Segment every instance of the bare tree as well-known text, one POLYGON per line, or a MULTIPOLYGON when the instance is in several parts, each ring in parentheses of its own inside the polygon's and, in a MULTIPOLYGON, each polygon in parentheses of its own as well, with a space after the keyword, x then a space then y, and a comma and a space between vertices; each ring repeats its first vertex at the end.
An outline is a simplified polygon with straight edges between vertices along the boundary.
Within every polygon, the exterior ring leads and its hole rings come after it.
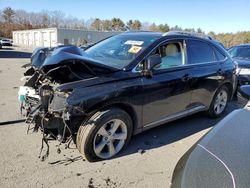
POLYGON ((51 25, 51 26, 55 27, 59 27, 60 26, 62 22, 65 17, 65 14, 63 12, 59 11, 53 11, 50 13, 51 25))
POLYGON ((111 31, 112 29, 112 24, 110 20, 103 20, 102 23, 102 30, 105 31, 111 31))
POLYGON ((156 24, 154 23, 153 23, 149 26, 149 30, 152 31, 158 31, 158 28, 156 24))
POLYGON ((102 21, 98 18, 97 17, 93 23, 92 21, 91 28, 91 29, 99 31, 103 30, 102 29, 102 21))
POLYGON ((6 23, 12 23, 13 22, 13 18, 15 14, 14 10, 10 7, 8 7, 4 9, 2 15, 6 23))

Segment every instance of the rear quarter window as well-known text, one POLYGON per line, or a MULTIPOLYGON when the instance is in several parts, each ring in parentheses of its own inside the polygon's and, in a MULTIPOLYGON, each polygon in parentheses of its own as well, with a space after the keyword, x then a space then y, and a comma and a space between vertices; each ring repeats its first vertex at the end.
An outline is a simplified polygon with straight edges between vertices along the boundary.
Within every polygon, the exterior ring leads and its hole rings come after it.
POLYGON ((226 56, 219 51, 215 48, 214 47, 214 52, 217 60, 220 61, 221 61, 225 60, 226 56))
POLYGON ((202 63, 211 62, 215 61, 214 53, 212 47, 208 44, 204 42, 192 40, 188 40, 190 41, 187 41, 187 46, 188 52, 187 50, 188 60, 188 64, 195 64, 202 63))

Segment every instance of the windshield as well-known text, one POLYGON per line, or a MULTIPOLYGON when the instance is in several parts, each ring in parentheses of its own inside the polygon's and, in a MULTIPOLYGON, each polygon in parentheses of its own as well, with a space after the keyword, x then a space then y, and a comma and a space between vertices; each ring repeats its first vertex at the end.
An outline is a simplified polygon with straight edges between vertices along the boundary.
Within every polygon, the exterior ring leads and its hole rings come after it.
POLYGON ((157 37, 155 36, 150 36, 130 35, 119 35, 112 37, 100 42, 93 46, 89 48, 85 51, 86 55, 93 59, 97 60, 99 63, 104 64, 108 66, 120 69, 124 68, 126 66, 137 57, 140 53, 157 39, 157 37))
POLYGON ((250 46, 246 47, 235 47, 231 49, 228 51, 231 56, 231 57, 235 58, 244 59, 250 59, 250 46))

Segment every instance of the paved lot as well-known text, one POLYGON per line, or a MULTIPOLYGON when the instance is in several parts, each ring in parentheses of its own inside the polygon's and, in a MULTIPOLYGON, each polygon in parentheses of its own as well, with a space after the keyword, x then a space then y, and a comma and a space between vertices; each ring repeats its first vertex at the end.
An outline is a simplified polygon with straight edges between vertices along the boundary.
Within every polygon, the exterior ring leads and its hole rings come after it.
MULTIPOLYGON (((100 162, 92 163, 83 160, 76 149, 65 149, 61 146, 62 152, 58 155, 54 146, 56 143, 51 143, 50 156, 46 161, 41 162, 38 157, 39 151, 41 144, 41 134, 26 134, 27 126, 23 123, 13 123, 2 125, 1 122, 17 120, 21 119, 19 112, 19 105, 17 97, 18 86, 22 84, 20 80, 24 71, 20 66, 29 62, 28 58, 30 54, 27 49, 13 48, 0 49, 0 145, 0 187, 72 187, 155 187, 159 188, 164 187, 169 187, 172 173, 177 162, 184 153, 202 136, 213 126, 220 120, 210 119, 202 114, 195 115, 150 130, 139 135, 133 137, 127 149, 114 159, 100 162), (137 153, 138 149, 144 149, 145 153, 137 153)), ((227 113, 238 107, 235 101, 230 103, 227 113)))

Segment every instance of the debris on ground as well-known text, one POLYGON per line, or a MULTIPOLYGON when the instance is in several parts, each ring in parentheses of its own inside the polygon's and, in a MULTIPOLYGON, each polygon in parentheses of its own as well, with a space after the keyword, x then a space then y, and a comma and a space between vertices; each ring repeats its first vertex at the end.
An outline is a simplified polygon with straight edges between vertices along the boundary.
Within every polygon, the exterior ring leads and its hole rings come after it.
POLYGON ((108 178, 103 180, 106 182, 106 186, 108 187, 117 188, 115 187, 122 185, 120 184, 118 185, 117 183, 113 181, 108 177, 108 178))
POLYGON ((93 182, 93 178, 90 178, 88 184, 88 188, 94 188, 93 182))

